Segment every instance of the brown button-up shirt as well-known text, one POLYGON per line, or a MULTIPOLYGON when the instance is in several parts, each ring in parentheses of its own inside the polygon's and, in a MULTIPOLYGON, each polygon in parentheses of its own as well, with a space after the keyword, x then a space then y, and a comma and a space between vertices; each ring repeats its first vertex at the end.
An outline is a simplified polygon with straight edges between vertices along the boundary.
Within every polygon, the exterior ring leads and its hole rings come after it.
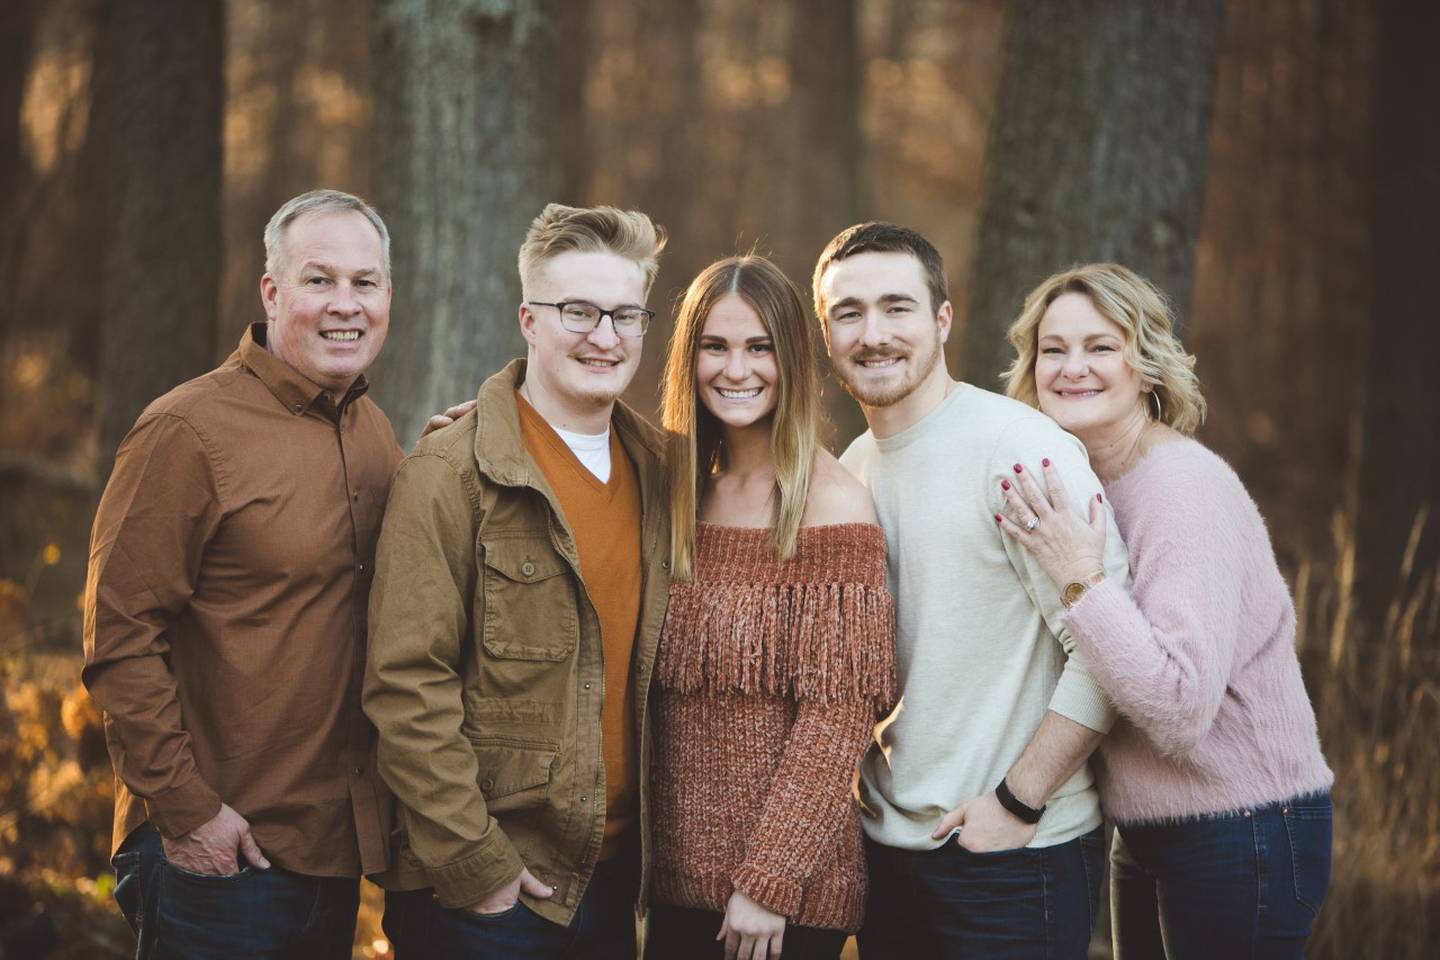
POLYGON ((389 422, 358 381, 344 397, 334 397, 264 350, 265 324, 255 324, 222 366, 167 393, 149 406, 121 445, 94 523, 85 600, 85 685, 106 715, 107 740, 117 777, 114 846, 147 819, 172 839, 206 822, 225 801, 249 821, 258 844, 274 864, 315 876, 357 876, 387 867, 392 801, 374 766, 374 733, 359 704, 365 657, 367 599, 374 551, 391 476, 402 455, 389 422))

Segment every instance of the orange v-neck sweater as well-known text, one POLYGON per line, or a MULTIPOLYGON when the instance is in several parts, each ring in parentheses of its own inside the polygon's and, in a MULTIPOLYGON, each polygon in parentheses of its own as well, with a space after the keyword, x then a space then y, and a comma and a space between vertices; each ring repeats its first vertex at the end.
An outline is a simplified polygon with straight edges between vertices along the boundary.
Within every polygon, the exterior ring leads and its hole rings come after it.
POLYGON ((635 469, 612 427, 610 435, 611 472, 609 482, 602 482, 584 466, 548 423, 516 392, 523 442, 555 493, 578 550, 583 585, 599 619, 603 650, 604 682, 601 717, 603 760, 606 784, 606 824, 601 860, 617 855, 624 847, 626 834, 638 819, 638 738, 634 720, 635 706, 632 659, 639 614, 642 581, 640 492, 635 469))

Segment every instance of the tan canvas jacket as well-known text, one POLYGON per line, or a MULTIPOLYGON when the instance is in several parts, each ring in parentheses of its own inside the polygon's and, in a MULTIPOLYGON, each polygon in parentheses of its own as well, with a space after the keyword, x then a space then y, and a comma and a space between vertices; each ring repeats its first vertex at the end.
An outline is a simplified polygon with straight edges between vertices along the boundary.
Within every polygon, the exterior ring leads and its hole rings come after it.
MULTIPOLYGON (((378 767, 401 803, 399 850, 385 885, 405 890, 433 886, 444 907, 470 906, 515 879, 523 866, 556 891, 548 901, 521 895, 528 908, 560 924, 570 922, 596 864, 605 825, 605 787, 601 745, 602 647, 598 620, 582 582, 576 545, 553 492, 523 446, 514 392, 524 378, 525 362, 517 359, 482 385, 476 410, 420 442, 394 477, 378 548, 371 597, 364 709, 379 730, 378 767)), ((660 470, 661 434, 621 403, 611 421, 636 470, 641 490, 643 587, 634 656, 642 844, 642 885, 649 869, 649 760, 647 696, 669 585, 668 506, 660 470)))

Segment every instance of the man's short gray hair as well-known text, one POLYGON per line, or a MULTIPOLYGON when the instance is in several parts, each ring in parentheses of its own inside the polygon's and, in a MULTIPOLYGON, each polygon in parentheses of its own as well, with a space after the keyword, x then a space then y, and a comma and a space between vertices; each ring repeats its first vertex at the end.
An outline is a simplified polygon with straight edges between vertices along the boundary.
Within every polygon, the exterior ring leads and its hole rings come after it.
POLYGON ((279 208, 271 218, 264 231, 265 258, 265 273, 278 279, 282 259, 281 248, 286 228, 295 220, 306 214, 345 211, 357 212, 366 218, 376 230, 381 240, 385 275, 389 279, 391 266, 389 232, 382 218, 366 201, 352 194, 328 189, 317 189, 294 197, 279 208))

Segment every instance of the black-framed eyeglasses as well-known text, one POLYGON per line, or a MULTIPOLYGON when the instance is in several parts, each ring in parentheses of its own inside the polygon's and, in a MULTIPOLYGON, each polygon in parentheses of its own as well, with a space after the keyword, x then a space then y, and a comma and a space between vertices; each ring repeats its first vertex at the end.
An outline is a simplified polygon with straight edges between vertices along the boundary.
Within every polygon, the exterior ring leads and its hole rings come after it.
POLYGON ((607 310, 584 300, 567 300, 557 302, 527 301, 532 306, 546 306, 556 308, 560 313, 562 326, 573 333, 589 333, 597 328, 603 318, 610 317, 615 331, 618 335, 630 337, 643 337, 655 313, 640 306, 626 305, 607 310))

